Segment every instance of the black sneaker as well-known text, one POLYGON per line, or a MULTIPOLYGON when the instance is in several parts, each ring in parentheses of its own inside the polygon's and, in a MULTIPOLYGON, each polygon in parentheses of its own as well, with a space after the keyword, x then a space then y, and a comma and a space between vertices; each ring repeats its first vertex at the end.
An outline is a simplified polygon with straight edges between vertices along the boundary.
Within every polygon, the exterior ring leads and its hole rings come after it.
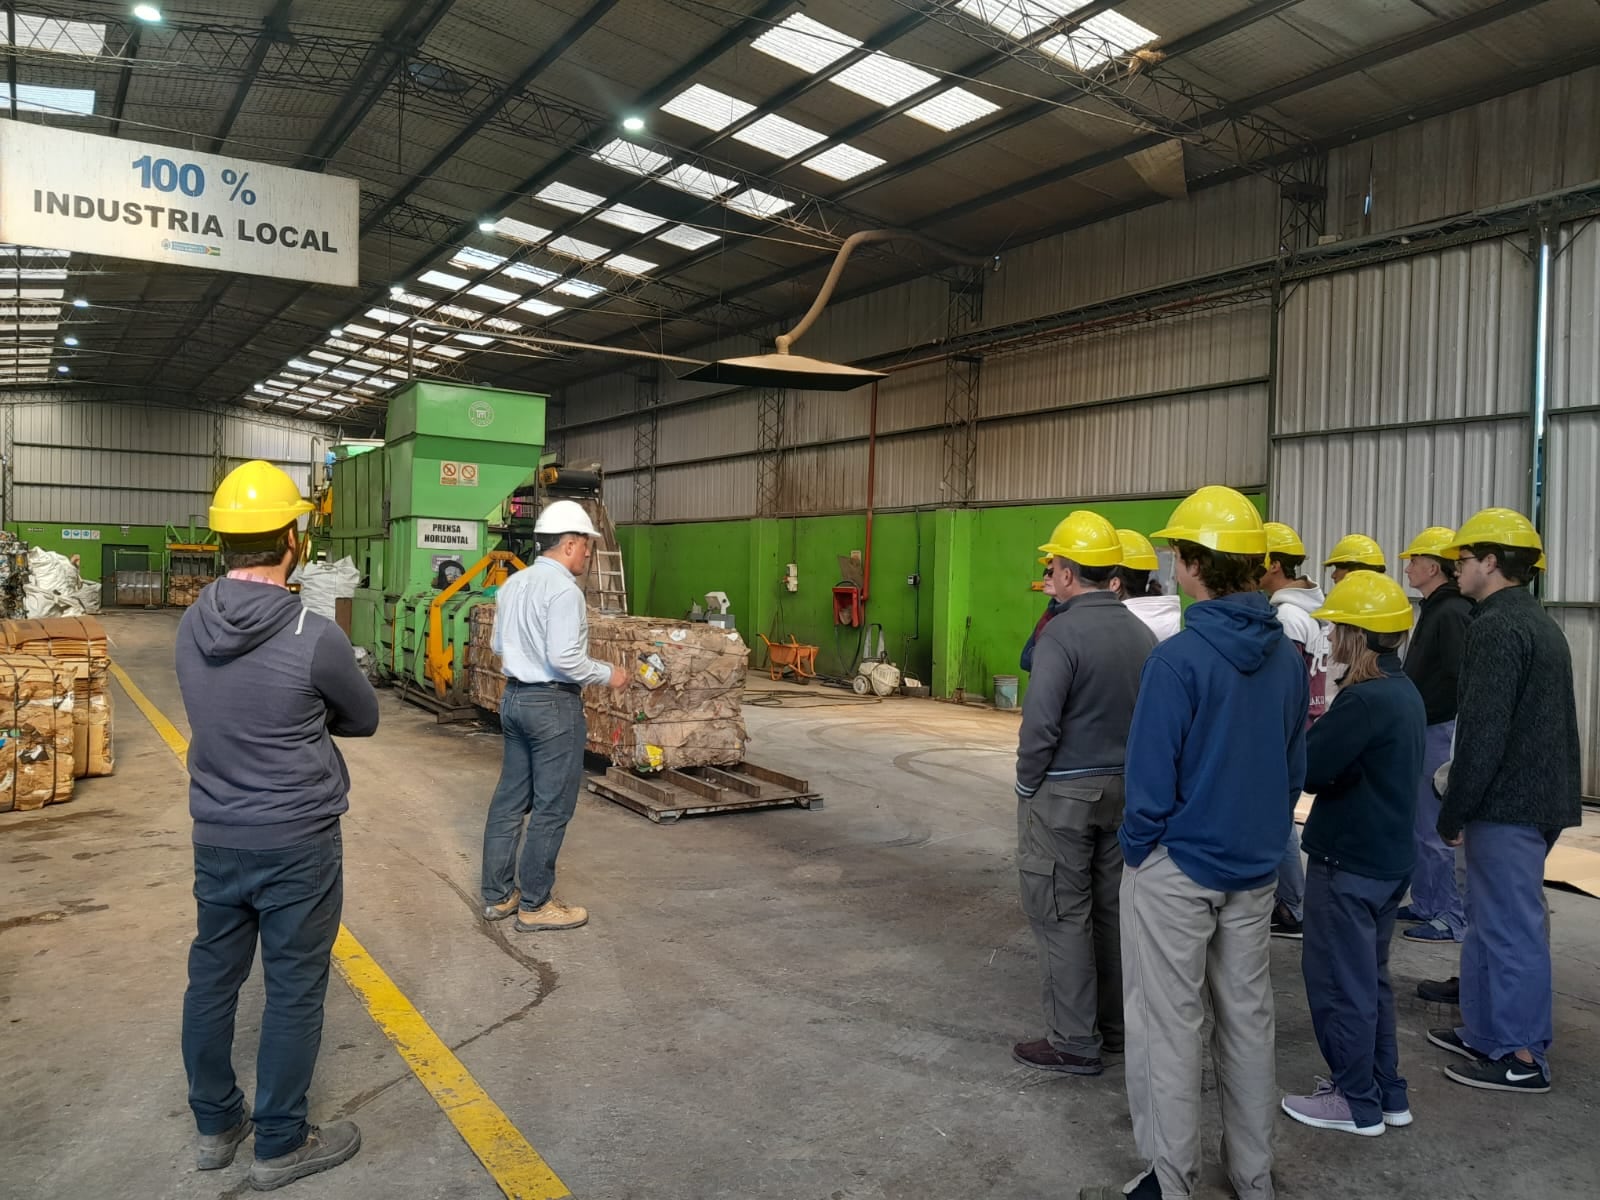
POLYGON ((1303 940, 1303 922, 1295 919, 1291 911, 1284 904, 1277 904, 1273 911, 1270 929, 1271 936, 1296 940, 1303 940))
POLYGON ((1437 1047, 1458 1055, 1472 1062, 1488 1061, 1485 1056, 1464 1042, 1454 1029, 1432 1029, 1426 1035, 1429 1042, 1437 1047))
POLYGON ((304 1177, 330 1169, 347 1161, 359 1151, 361 1142, 359 1128, 351 1121, 338 1121, 323 1127, 312 1127, 306 1141, 294 1151, 270 1159, 256 1158, 251 1167, 248 1180, 254 1190, 274 1190, 304 1177))
POLYGON ((1548 1093, 1551 1089, 1549 1077, 1537 1063, 1524 1063, 1513 1055, 1497 1060, 1482 1059, 1463 1066, 1452 1065, 1445 1068, 1445 1073, 1452 1081, 1477 1089, 1538 1094, 1548 1093))
POLYGON ((1459 977, 1453 977, 1444 981, 1421 981, 1417 986, 1417 995, 1422 999, 1433 1003, 1458 1005, 1460 997, 1459 990, 1459 977))

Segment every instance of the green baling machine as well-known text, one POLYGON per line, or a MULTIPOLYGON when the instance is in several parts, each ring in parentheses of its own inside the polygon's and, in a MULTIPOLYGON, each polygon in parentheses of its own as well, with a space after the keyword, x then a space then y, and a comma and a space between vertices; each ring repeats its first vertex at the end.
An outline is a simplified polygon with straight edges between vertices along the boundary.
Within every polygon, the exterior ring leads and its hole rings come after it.
POLYGON ((483 588, 500 582, 517 561, 491 545, 490 522, 498 520, 507 497, 536 479, 545 432, 545 396, 438 382, 416 382, 391 397, 383 449, 337 460, 333 465, 331 543, 332 558, 352 557, 365 582, 352 600, 351 641, 372 654, 382 674, 440 707, 465 707, 470 612, 485 599, 483 588))

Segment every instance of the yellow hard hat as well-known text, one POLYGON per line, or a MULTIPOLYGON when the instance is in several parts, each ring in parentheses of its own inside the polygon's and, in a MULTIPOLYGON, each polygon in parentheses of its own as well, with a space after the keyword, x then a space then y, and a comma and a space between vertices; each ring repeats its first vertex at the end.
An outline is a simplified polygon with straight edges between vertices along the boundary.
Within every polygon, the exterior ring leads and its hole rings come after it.
POLYGON ((1348 563, 1356 563, 1378 568, 1386 567, 1382 550, 1374 539, 1362 534, 1348 534, 1337 542, 1324 562, 1323 566, 1332 566, 1348 563))
POLYGON ((1267 538, 1267 549, 1269 554, 1273 553, 1302 558, 1307 554, 1304 544, 1296 531, 1288 525, 1280 522, 1266 522, 1263 527, 1267 538))
POLYGON ((1370 571, 1358 571, 1348 575, 1331 589, 1322 606, 1311 613, 1312 617, 1337 624, 1348 625, 1377 633, 1398 633, 1408 631, 1413 625, 1413 610, 1401 586, 1393 578, 1370 571))
POLYGON ((1224 486, 1208 485, 1197 490, 1179 504, 1170 516, 1167 526, 1150 536, 1192 542, 1221 553, 1258 557, 1266 555, 1267 539, 1260 513, 1242 493, 1224 486))
POLYGON ((1122 548, 1116 530, 1106 518, 1086 510, 1075 510, 1057 524, 1048 542, 1038 548, 1041 552, 1052 557, 1062 557, 1085 566, 1114 566, 1122 563, 1122 548))
POLYGON ((209 528, 222 534, 270 533, 284 528, 315 507, 303 498, 291 477, 277 466, 260 459, 243 463, 227 475, 217 489, 209 509, 209 528))
POLYGON ((1462 547, 1481 544, 1540 550, 1540 556, 1534 567, 1541 570, 1545 569, 1546 563, 1541 537, 1529 519, 1514 510, 1506 508, 1487 508, 1477 513, 1461 526, 1441 556, 1455 559, 1462 547))
POLYGON ((1456 558, 1453 548, 1456 534, 1452 528, 1438 526, 1433 526, 1425 529, 1416 536, 1406 550, 1397 555, 1401 559, 1409 559, 1422 556, 1441 558, 1456 558))
POLYGON ((1123 566, 1132 570, 1153 571, 1159 569, 1159 561, 1154 548, 1149 540, 1143 535, 1133 530, 1118 528, 1116 532, 1121 546, 1123 566))

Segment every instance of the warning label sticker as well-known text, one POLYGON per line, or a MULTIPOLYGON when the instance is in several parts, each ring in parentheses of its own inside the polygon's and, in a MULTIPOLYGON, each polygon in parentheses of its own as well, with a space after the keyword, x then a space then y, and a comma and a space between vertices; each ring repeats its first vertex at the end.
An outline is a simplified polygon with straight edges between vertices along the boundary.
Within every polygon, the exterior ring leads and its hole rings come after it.
POLYGON ((440 464, 440 485, 447 486, 478 487, 479 468, 477 463, 443 460, 440 464))

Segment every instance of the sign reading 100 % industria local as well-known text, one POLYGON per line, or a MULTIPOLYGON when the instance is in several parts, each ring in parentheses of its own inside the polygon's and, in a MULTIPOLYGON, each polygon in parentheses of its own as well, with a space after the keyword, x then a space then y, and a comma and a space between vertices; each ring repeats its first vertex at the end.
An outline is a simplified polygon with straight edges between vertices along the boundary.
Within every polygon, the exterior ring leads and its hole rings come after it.
POLYGON ((19 121, 0 120, 0 242, 353 287, 359 283, 359 185, 355 180, 19 121))

